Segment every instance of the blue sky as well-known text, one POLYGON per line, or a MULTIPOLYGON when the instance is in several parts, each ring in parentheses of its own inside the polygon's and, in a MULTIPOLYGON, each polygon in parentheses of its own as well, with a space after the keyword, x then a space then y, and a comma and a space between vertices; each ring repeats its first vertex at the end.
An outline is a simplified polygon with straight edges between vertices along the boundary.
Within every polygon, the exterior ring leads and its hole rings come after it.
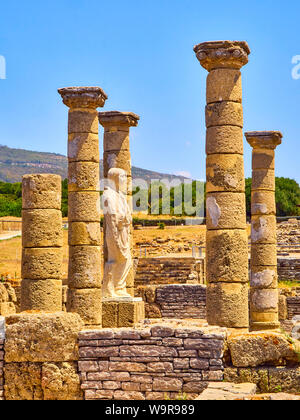
MULTIPOLYGON (((253 0, 246 2, 237 1, 163 0, 115 0, 111 2, 99 0, 54 0, 50 1, 30 0, 12 0, 1 4, 0 25, 0 55, 6 59, 6 80, 0 80, 0 143, 13 147, 67 154, 67 110, 57 93, 58 87, 84 85, 97 85, 103 88, 109 97, 104 110, 133 111, 141 116, 140 126, 131 130, 131 144, 133 165, 148 169, 173 173, 186 172, 199 179, 205 177, 205 82, 207 74, 194 55, 193 46, 200 42, 223 39, 246 40, 251 48, 250 62, 243 70, 243 85, 245 130, 280 130, 284 133, 283 143, 277 150, 277 175, 293 178, 299 182, 300 80, 292 79, 292 57, 300 54, 300 42, 299 25, 300 1, 253 0)), ((251 149, 245 140, 245 161, 246 175, 251 176, 251 149)))

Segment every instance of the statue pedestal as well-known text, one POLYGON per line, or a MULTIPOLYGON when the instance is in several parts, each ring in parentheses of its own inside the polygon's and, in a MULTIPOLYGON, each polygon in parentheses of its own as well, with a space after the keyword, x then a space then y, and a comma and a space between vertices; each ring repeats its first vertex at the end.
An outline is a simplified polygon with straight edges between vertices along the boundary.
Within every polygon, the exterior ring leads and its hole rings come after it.
POLYGON ((102 324, 103 328, 112 328, 133 327, 145 318, 145 304, 141 298, 127 298, 103 298, 102 303, 102 324))

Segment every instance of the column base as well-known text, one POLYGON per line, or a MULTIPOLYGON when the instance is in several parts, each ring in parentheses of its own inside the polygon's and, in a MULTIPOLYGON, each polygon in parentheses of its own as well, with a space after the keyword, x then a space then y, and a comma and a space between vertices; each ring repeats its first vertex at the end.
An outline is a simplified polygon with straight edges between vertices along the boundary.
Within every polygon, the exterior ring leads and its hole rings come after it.
POLYGON ((250 324, 250 332, 259 331, 276 330, 280 330, 280 323, 278 322, 254 322, 250 324))
POLYGON ((145 318, 145 305, 142 299, 138 298, 128 298, 119 300, 113 299, 103 299, 102 310, 102 324, 103 328, 112 328, 133 327, 145 318))

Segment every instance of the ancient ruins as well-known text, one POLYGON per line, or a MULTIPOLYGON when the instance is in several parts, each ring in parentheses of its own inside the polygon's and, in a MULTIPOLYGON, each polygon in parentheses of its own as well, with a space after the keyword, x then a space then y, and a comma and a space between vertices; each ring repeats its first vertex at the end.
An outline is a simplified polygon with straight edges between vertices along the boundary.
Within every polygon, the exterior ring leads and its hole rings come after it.
POLYGON ((279 131, 250 132, 245 134, 253 150, 252 215, 251 255, 249 255, 246 216, 243 138, 243 120, 241 68, 248 63, 250 51, 247 42, 231 41, 216 41, 199 44, 194 49, 201 66, 208 71, 206 116, 207 224, 205 258, 146 258, 135 261, 133 253, 132 186, 130 143, 130 128, 138 126, 139 116, 130 112, 111 111, 98 113, 97 109, 105 105, 107 96, 100 87, 68 87, 58 91, 69 110, 68 125, 68 171, 69 175, 68 230, 69 261, 68 266, 67 295, 63 299, 62 252, 61 178, 55 175, 26 175, 23 180, 22 245, 22 279, 20 307, 17 311, 17 298, 8 286, 0 284, 0 302, 6 312, 0 316, 0 400, 99 400, 256 399, 277 399, 272 395, 280 390, 282 398, 296 398, 285 394, 300 394, 300 320, 294 320, 300 313, 300 288, 278 294, 278 283, 275 189, 275 149, 281 143, 282 135, 279 131), (104 129, 103 148, 104 180, 100 180, 99 121, 104 129), (101 201, 104 215, 103 233, 100 225, 101 201), (105 180, 104 191, 99 185, 105 180))

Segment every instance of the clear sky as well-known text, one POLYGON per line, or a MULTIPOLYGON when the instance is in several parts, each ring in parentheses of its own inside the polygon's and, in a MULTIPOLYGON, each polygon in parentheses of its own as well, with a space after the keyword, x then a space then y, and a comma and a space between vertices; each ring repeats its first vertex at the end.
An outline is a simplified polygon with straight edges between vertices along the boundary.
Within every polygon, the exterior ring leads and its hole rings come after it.
MULTIPOLYGON (((109 96, 104 110, 133 111, 141 116, 140 127, 132 129, 131 144, 133 164, 142 168, 171 173, 186 172, 199 179, 205 177, 205 82, 207 74, 195 57, 192 46, 204 41, 224 39, 247 41, 252 51, 249 64, 243 68, 243 84, 245 131, 258 130, 280 130, 284 133, 283 143, 277 150, 277 175, 293 178, 299 182, 300 80, 292 79, 292 57, 300 54, 300 37, 299 26, 300 0, 254 0, 250 1, 152 0, 115 0, 110 2, 101 0, 13 0, 0 4, 0 55, 6 59, 6 80, 0 80, 0 143, 11 147, 67 154, 67 110, 57 92, 57 88, 68 86, 101 86, 109 96)), ((245 140, 245 161, 246 175, 251 177, 251 150, 245 140)))

